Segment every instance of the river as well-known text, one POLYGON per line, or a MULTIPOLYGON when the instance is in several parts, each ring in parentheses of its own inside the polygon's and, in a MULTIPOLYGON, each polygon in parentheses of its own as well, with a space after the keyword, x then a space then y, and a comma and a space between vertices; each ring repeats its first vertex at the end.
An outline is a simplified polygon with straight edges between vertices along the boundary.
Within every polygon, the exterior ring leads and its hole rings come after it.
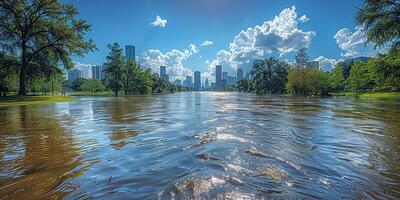
POLYGON ((51 104, 5 107, 0 107, 0 199, 30 199, 34 198, 73 199, 81 198, 108 199, 327 199, 394 199, 400 197, 400 103, 342 97, 334 98, 313 98, 278 96, 268 96, 231 92, 184 92, 172 94, 121 98, 103 97, 82 97, 77 101, 51 104))

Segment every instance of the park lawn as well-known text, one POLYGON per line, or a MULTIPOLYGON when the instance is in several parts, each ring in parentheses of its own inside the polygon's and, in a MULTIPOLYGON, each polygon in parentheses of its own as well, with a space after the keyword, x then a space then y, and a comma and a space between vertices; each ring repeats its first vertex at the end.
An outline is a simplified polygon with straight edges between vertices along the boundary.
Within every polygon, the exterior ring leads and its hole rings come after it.
POLYGON ((390 101, 400 101, 400 93, 398 92, 374 92, 360 93, 345 92, 341 93, 334 93, 331 95, 336 96, 351 96, 360 98, 371 99, 381 100, 390 101))
POLYGON ((73 101, 77 99, 76 98, 67 96, 66 97, 62 96, 11 96, 7 97, 0 97, 0 107, 9 106, 31 105, 36 104, 52 103, 61 102, 73 101))

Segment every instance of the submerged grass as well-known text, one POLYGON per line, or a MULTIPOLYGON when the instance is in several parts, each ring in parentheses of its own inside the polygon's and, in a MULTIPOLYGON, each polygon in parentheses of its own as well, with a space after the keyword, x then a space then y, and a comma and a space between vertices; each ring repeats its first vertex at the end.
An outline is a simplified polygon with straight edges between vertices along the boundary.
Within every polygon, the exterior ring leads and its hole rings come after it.
POLYGON ((331 95, 336 96, 351 96, 361 98, 375 99, 379 100, 392 101, 400 101, 400 93, 398 92, 379 92, 361 93, 344 92, 342 93, 335 93, 331 95))
POLYGON ((76 98, 67 96, 66 97, 62 96, 10 96, 8 97, 0 97, 0 107, 9 106, 15 106, 26 105, 39 104, 50 103, 63 102, 72 101, 76 100, 76 98))

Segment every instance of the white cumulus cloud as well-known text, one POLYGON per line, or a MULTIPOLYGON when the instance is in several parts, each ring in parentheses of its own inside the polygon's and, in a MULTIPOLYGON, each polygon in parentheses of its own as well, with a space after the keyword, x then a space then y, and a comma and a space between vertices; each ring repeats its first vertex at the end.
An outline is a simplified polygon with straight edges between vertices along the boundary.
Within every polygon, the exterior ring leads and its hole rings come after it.
POLYGON ((304 23, 308 21, 309 21, 309 19, 306 15, 302 15, 299 19, 299 21, 304 23))
POLYGON ((183 80, 185 76, 189 75, 193 76, 193 71, 184 66, 183 62, 189 58, 189 57, 198 52, 197 46, 190 44, 187 49, 183 50, 172 49, 171 51, 166 52, 162 52, 158 49, 151 49, 145 52, 139 57, 138 62, 141 66, 147 68, 151 68, 153 72, 159 73, 159 66, 167 66, 167 72, 170 76, 170 80, 180 79, 183 80))
POLYGON ((209 70, 213 73, 215 65, 219 64, 223 66, 223 70, 226 71, 233 75, 238 67, 242 68, 248 72, 254 59, 262 58, 267 54, 276 54, 281 57, 288 53, 296 51, 304 47, 308 47, 310 45, 312 38, 316 35, 314 31, 304 31, 298 28, 298 23, 302 21, 297 17, 296 7, 292 6, 291 8, 287 8, 281 11, 279 15, 275 16, 272 20, 265 21, 260 25, 240 31, 240 32, 229 45, 229 49, 224 49, 219 51, 214 60, 210 61, 209 70))
POLYGON ((150 24, 157 27, 165 27, 167 23, 167 20, 166 19, 162 19, 159 15, 157 15, 155 21, 150 24))
POLYGON ((335 35, 334 38, 339 47, 343 52, 340 54, 345 57, 353 57, 368 56, 366 57, 376 56, 378 52, 379 53, 383 53, 387 51, 389 47, 385 47, 378 49, 374 49, 372 43, 368 43, 366 44, 367 39, 366 36, 366 32, 362 27, 358 26, 357 25, 354 32, 347 28, 340 29, 335 35))
POLYGON ((320 69, 325 71, 329 71, 336 66, 336 65, 339 61, 343 61, 344 60, 340 59, 327 58, 323 56, 320 56, 316 58, 312 61, 318 61, 319 63, 319 67, 320 69))
POLYGON ((213 45, 213 41, 206 40, 200 45, 203 46, 208 46, 213 45))

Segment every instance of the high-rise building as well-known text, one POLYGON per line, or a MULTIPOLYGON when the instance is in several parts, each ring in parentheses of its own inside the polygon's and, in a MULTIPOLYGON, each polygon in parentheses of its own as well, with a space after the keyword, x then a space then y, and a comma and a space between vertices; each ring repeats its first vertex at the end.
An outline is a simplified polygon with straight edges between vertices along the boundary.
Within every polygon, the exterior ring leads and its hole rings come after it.
POLYGON ((182 84, 182 81, 180 79, 176 79, 174 82, 174 85, 179 86, 183 85, 182 84))
POLYGON ((238 68, 237 70, 237 74, 236 79, 238 81, 242 79, 243 79, 243 69, 242 68, 238 68))
POLYGON ((204 84, 204 88, 207 89, 209 88, 209 82, 207 77, 204 84))
POLYGON ((228 76, 227 83, 228 86, 232 86, 235 85, 236 81, 236 77, 228 76))
POLYGON ((102 80, 106 77, 103 75, 105 75, 103 67, 104 66, 98 65, 94 66, 92 66, 92 78, 98 80, 102 80))
POLYGON ((222 75, 222 79, 228 80, 228 72, 223 72, 222 75))
POLYGON ((222 88, 222 66, 220 65, 216 65, 215 78, 216 82, 215 85, 216 89, 218 89, 222 88))
POLYGON ((186 76, 186 85, 184 86, 189 87, 193 87, 193 80, 192 76, 186 76))
POLYGON ((135 46, 133 45, 126 45, 125 48, 125 58, 127 63, 129 60, 136 61, 135 58, 135 46))
POLYGON ((169 81, 169 76, 166 72, 166 66, 160 66, 160 77, 167 81, 169 81))
POLYGON ((74 80, 82 78, 82 71, 78 69, 74 69, 68 72, 68 81, 74 81, 74 80))
POLYGON ((199 91, 201 87, 201 73, 199 71, 195 71, 194 74, 194 89, 197 91, 199 91))

